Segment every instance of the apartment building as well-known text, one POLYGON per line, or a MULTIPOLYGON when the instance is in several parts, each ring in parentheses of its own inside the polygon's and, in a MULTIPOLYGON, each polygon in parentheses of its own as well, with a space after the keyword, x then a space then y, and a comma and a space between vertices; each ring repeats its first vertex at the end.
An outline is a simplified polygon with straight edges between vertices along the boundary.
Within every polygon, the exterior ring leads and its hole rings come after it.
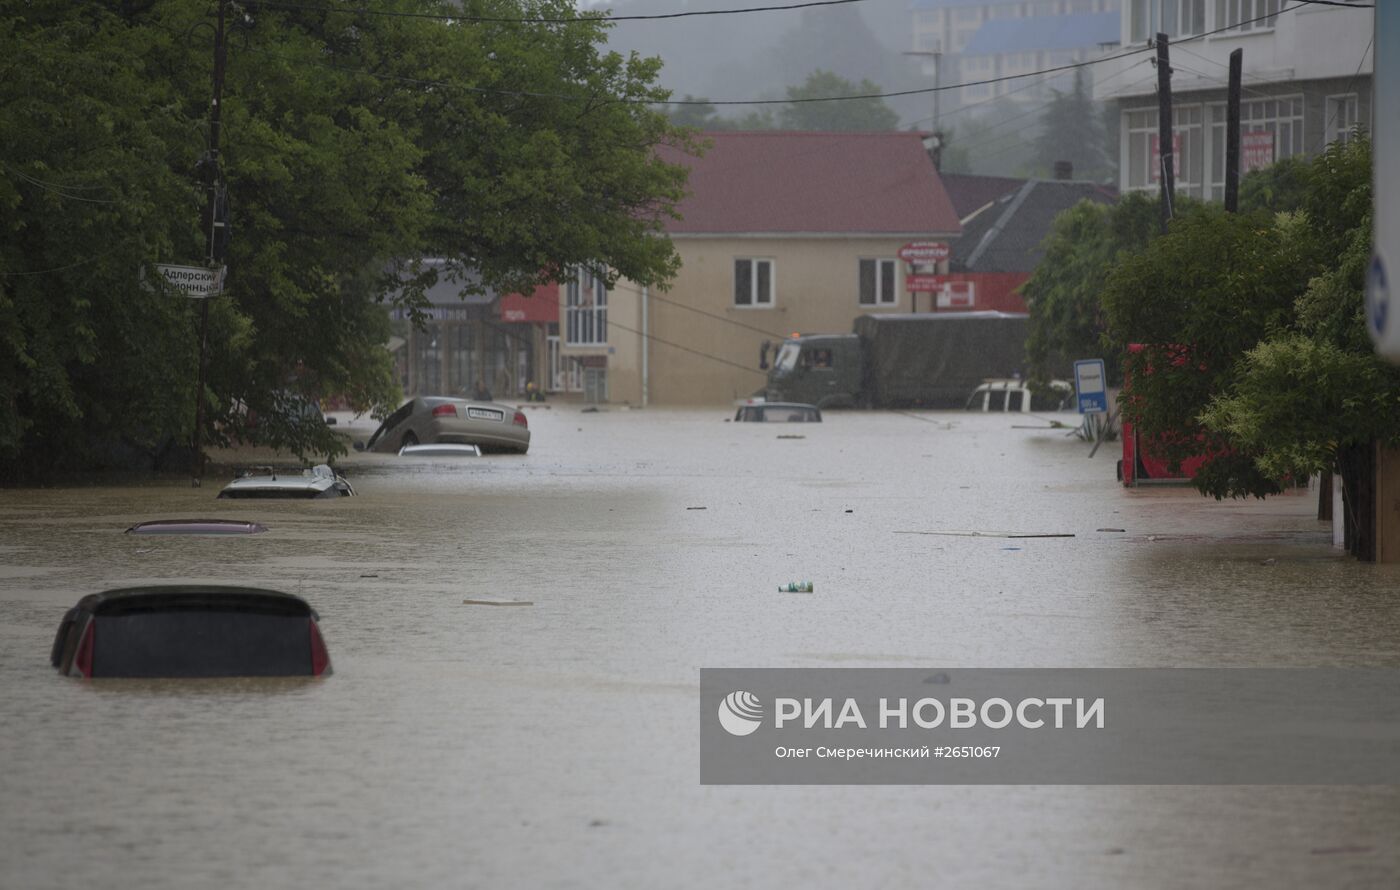
POLYGON ((1120 110, 1120 190, 1153 192, 1159 188, 1161 160, 1156 77, 1147 43, 1159 32, 1168 35, 1172 73, 1174 174, 1178 192, 1208 200, 1222 200, 1225 180, 1226 98, 1229 53, 1243 49, 1241 119, 1241 175, 1289 157, 1314 155, 1371 121, 1374 32, 1372 10, 1361 6, 1297 4, 1279 0, 1128 0, 1121 23, 1122 52, 1139 46, 1145 51, 1096 64, 1094 98, 1117 103, 1120 110))

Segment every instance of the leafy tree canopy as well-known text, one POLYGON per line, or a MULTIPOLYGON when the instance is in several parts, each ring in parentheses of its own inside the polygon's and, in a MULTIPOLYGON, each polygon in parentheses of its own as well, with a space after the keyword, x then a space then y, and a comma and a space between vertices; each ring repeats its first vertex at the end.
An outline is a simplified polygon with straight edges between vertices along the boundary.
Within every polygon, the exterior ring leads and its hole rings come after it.
MULTIPOLYGON (((1307 186, 1300 200, 1308 227, 1301 237, 1316 239, 1327 260, 1294 302, 1290 320, 1251 347, 1242 358, 1229 387, 1217 393, 1202 415, 1203 423, 1249 455, 1259 472, 1274 478, 1304 478, 1315 473, 1343 472, 1345 486, 1364 485, 1342 458, 1349 450, 1368 449, 1372 443, 1400 444, 1400 369, 1376 358, 1367 332, 1364 313, 1365 274, 1371 251, 1370 182, 1371 146, 1365 138, 1333 147, 1307 165, 1303 175, 1307 186), (1340 229, 1343 240, 1338 250, 1334 238, 1340 229)), ((1238 493, 1236 489, 1222 483, 1222 493, 1238 493)))
POLYGON ((1031 171, 1034 176, 1051 177, 1056 162, 1067 161, 1073 165, 1074 179, 1100 181, 1111 179, 1116 171, 1116 165, 1106 152, 1107 143, 1104 131, 1104 117, 1099 103, 1094 102, 1082 68, 1076 70, 1072 89, 1066 93, 1056 89, 1041 118, 1040 132, 1035 141, 1034 158, 1031 171))
MULTIPOLYGON (((659 162, 653 146, 686 138, 648 104, 668 98, 655 84, 660 60, 604 52, 605 23, 561 0, 390 0, 376 11, 470 13, 503 21, 478 23, 368 14, 357 9, 229 4, 222 159, 230 206, 227 295, 210 302, 209 434, 238 428, 240 404, 275 418, 297 409, 287 394, 346 395, 358 409, 395 399, 387 352, 387 304, 418 311, 432 279, 412 258, 437 255, 480 273, 480 286, 520 291, 582 263, 653 285, 673 277, 679 263, 661 225, 684 193, 684 168, 659 162), (577 19, 566 25, 508 21, 528 17, 577 19)), ((190 436, 195 384, 194 303, 153 288, 137 271, 154 263, 201 263, 205 253, 200 219, 205 195, 193 172, 207 145, 214 5, 165 0, 114 4, 89 0, 0 0, 0 464, 29 471, 103 463, 118 449, 152 454, 190 436)), ((337 453, 342 442, 323 429, 270 423, 298 453, 337 453)))
MULTIPOLYGON (((791 130, 835 131, 875 131, 896 129, 899 116, 881 100, 872 98, 829 102, 799 101, 783 106, 779 116, 779 128, 791 130)), ((868 80, 853 83, 829 71, 819 69, 813 72, 801 86, 787 88, 788 100, 808 100, 822 97, 868 95, 880 93, 879 85, 868 80)))
POLYGON ((1085 200, 1057 216, 1045 243, 1045 256, 1021 290, 1031 312, 1026 356, 1032 381, 1041 384, 1062 373, 1066 360, 1103 356, 1110 383, 1121 383, 1121 347, 1108 341, 1100 298, 1111 269, 1122 257, 1142 250, 1158 230, 1158 202, 1139 193, 1131 193, 1112 206, 1085 200))

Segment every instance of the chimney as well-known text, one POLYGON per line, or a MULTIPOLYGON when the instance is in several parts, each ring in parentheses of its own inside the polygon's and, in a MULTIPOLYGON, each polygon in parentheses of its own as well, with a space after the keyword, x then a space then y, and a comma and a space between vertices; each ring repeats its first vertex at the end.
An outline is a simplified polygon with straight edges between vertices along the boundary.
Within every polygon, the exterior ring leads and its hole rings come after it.
POLYGON ((1065 160, 1054 161, 1053 170, 1053 179, 1060 181, 1068 181, 1073 179, 1073 167, 1072 162, 1065 160))

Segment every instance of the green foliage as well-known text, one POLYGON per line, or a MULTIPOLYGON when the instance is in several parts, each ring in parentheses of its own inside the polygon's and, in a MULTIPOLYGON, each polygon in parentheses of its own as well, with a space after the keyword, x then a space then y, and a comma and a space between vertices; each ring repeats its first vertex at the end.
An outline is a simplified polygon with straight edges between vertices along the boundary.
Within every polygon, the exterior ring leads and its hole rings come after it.
MULTIPOLYGON (((362 14, 350 8, 231 6, 221 148, 231 215, 227 296, 211 301, 207 436, 237 433, 243 407, 255 409, 280 443, 300 453, 336 454, 344 445, 324 428, 293 422, 306 397, 345 395, 361 409, 397 398, 387 352, 387 303, 419 311, 432 276, 408 264, 407 282, 388 277, 391 261, 436 255, 480 273, 480 287, 523 291, 580 263, 651 285, 667 282, 679 265, 662 225, 684 193, 684 168, 659 162, 653 147, 666 142, 693 143, 650 105, 668 96, 655 86, 660 60, 602 51, 607 24, 561 0, 469 0, 471 13, 506 20, 482 24, 362 14), (578 18, 567 26, 510 22, 523 17, 578 18)), ((195 304, 139 281, 138 269, 156 263, 202 263, 206 251, 200 220, 206 196, 193 174, 207 141, 214 5, 161 0, 139 4, 0 0, 0 463, 38 475, 62 466, 98 465, 132 449, 154 456, 190 436, 196 375, 195 304)), ((435 0, 389 0, 377 10, 448 13, 463 7, 435 0)))
POLYGON ((1242 179, 1239 186, 1239 206, 1242 211, 1266 210, 1272 212, 1293 212, 1301 209, 1306 195, 1311 167, 1307 160, 1299 157, 1283 158, 1267 167, 1249 172, 1242 179))
POLYGON ((1112 268, 1120 258, 1143 249, 1158 230, 1158 203, 1134 192, 1112 206, 1085 200, 1057 216, 1045 243, 1045 257, 1021 289, 1031 314, 1027 345, 1027 361, 1032 381, 1041 383, 1064 374, 1069 361, 1080 358, 1103 356, 1111 385, 1121 383, 1120 349, 1105 340, 1105 324, 1099 298, 1112 268))
POLYGON ((1196 481, 1218 496, 1277 492, 1276 479, 1257 472, 1219 432, 1203 426, 1198 418, 1210 401, 1233 381, 1239 359, 1261 339, 1284 328, 1292 318, 1294 302, 1320 265, 1320 254, 1306 236, 1306 221, 1299 217, 1228 213, 1213 204, 1173 221, 1168 235, 1153 240, 1143 252, 1126 258, 1112 271, 1102 299, 1110 331, 1117 343, 1141 343, 1141 350, 1128 353, 1123 364, 1132 389, 1122 402, 1123 415, 1172 467, 1200 452, 1215 455, 1215 466, 1196 481))
MULTIPOLYGON (((1124 400, 1123 412, 1170 462, 1205 452, 1212 456, 1195 481, 1200 490, 1216 497, 1261 496, 1278 491, 1281 481, 1329 471, 1350 472, 1341 457, 1376 442, 1400 442, 1400 371, 1376 360, 1364 327, 1363 279, 1370 251, 1370 144, 1361 139, 1332 147, 1313 161, 1289 163, 1251 178, 1251 203, 1258 207, 1294 207, 1296 212, 1270 215, 1265 209, 1230 216, 1214 208, 1173 223, 1170 233, 1115 269, 1105 293, 1105 310, 1116 341, 1146 344, 1126 362, 1133 394, 1124 400)), ((1348 489, 1361 480, 1347 478, 1348 489)))
POLYGON ((1074 178, 1096 182, 1110 180, 1116 171, 1116 165, 1107 154, 1104 130, 1104 118, 1099 105, 1093 98, 1082 68, 1076 70, 1073 89, 1067 93, 1056 90, 1041 117, 1040 134, 1036 137, 1031 174, 1041 177, 1051 177, 1056 161, 1069 161, 1073 164, 1074 178))
MULTIPOLYGON (((781 129, 823 131, 875 131, 896 129, 899 116, 881 100, 872 98, 837 102, 817 102, 803 101, 783 106, 778 117, 781 129)), ((787 88, 788 100, 806 100, 822 97, 868 95, 880 93, 879 85, 868 80, 853 83, 830 71, 818 69, 808 76, 803 85, 787 88)))
POLYGON ((1296 301, 1288 325, 1255 345, 1244 356, 1229 388, 1216 395, 1202 415, 1203 424, 1223 435, 1265 474, 1301 478, 1316 473, 1346 471, 1339 458, 1342 452, 1377 442, 1400 444, 1400 369, 1376 358, 1367 332, 1364 315, 1364 283, 1371 247, 1370 186, 1370 145, 1365 139, 1332 148, 1311 163, 1305 175, 1308 186, 1299 203, 1305 209, 1307 226, 1298 236, 1316 241, 1329 258, 1296 301))

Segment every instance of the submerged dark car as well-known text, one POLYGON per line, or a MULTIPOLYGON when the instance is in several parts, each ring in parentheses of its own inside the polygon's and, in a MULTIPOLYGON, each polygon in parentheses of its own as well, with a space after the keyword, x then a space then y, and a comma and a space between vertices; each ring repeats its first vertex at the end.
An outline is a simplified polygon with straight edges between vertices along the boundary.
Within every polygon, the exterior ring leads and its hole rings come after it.
POLYGON ((774 402, 766 402, 744 405, 738 408, 734 420, 744 422, 822 422, 821 411, 814 405, 798 403, 774 402))
POLYGON ((116 589, 84 596, 63 618, 53 643, 51 662, 64 676, 146 678, 321 676, 331 673, 329 656, 319 629, 317 613, 300 597, 267 589, 205 585, 174 585, 116 589))

